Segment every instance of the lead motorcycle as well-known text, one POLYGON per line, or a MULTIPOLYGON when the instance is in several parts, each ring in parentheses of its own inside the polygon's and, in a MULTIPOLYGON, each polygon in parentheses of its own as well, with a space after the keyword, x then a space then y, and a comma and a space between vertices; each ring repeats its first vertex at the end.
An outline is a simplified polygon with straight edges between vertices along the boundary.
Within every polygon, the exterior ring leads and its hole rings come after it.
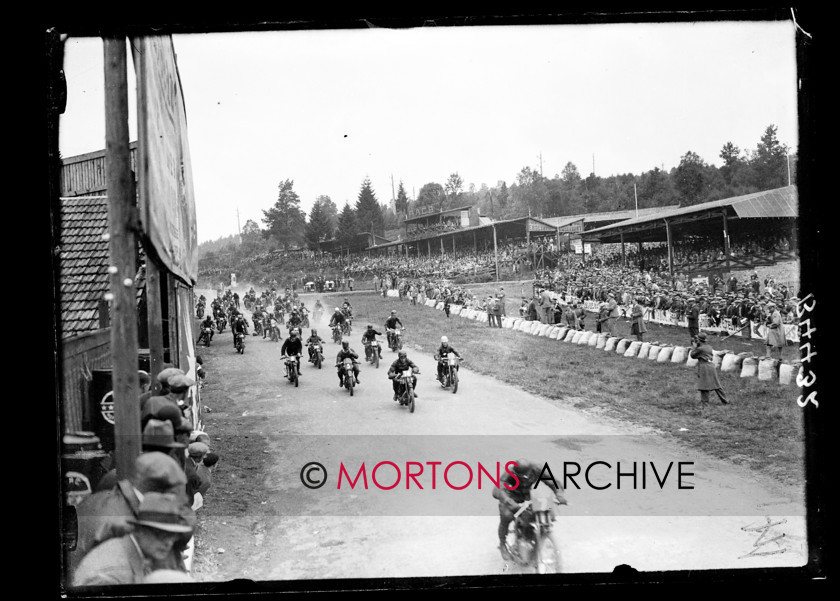
POLYGON ((375 368, 379 367, 381 349, 379 340, 371 340, 366 342, 365 343, 365 357, 367 361, 373 364, 375 368))
POLYGON ((217 328, 219 333, 223 332, 227 324, 227 319, 225 315, 223 314, 219 314, 221 315, 218 315, 216 323, 217 323, 217 328))
POLYGON ((209 348, 212 332, 212 327, 202 327, 201 332, 197 341, 197 344, 201 344, 204 340, 204 345, 209 348))
POLYGON ((441 381, 441 385, 444 389, 451 387, 452 389, 452 394, 457 393, 459 382, 459 377, 458 373, 460 360, 455 354, 450 352, 446 356, 439 358, 439 363, 443 364, 443 376, 441 381))
POLYGON ((389 347, 391 350, 396 352, 402 349, 403 344, 402 341, 402 333, 404 329, 398 328, 391 329, 387 329, 389 347))
POLYGON ((521 504, 510 525, 506 541, 506 547, 514 561, 521 566, 534 569, 539 574, 561 573, 561 561, 559 545, 554 530, 557 501, 553 490, 546 485, 541 485, 532 489, 530 499, 521 504))
POLYGON ((340 344, 342 339, 342 330, 340 325, 336 325, 332 327, 332 342, 340 344))
POLYGON ((289 381, 294 383, 295 387, 299 387, 299 380, 297 363, 298 361, 299 355, 292 356, 284 356, 285 362, 286 376, 289 381))
POLYGON ((354 388, 356 384, 354 369, 354 362, 350 357, 343 359, 342 363, 338 364, 341 370, 343 386, 350 392, 350 396, 354 396, 354 388))
POLYGON ((413 385, 413 375, 420 374, 419 370, 408 369, 398 373, 395 377, 399 383, 397 399, 400 405, 408 406, 410 414, 415 411, 415 406, 416 396, 413 385))
POLYGON ((234 332, 235 342, 235 347, 236 351, 240 354, 244 354, 245 344, 245 334, 242 332, 234 332))

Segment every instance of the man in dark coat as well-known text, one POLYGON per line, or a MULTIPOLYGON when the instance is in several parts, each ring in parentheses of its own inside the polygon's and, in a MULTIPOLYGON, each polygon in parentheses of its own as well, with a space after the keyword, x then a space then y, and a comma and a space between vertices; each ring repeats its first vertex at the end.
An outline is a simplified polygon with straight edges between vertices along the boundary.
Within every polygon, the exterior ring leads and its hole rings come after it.
POLYGON ((689 335, 692 341, 694 341, 699 333, 699 323, 700 307, 695 298, 692 297, 687 300, 687 308, 686 313, 688 324, 689 335))
POLYGON ((700 332, 697 336, 693 344, 690 352, 690 356, 698 360, 697 369, 699 381, 697 387, 701 395, 701 409, 708 406, 710 391, 714 391, 720 400, 722 404, 729 404, 721 385, 716 369, 713 350, 711 346, 707 341, 707 336, 705 332, 700 332))

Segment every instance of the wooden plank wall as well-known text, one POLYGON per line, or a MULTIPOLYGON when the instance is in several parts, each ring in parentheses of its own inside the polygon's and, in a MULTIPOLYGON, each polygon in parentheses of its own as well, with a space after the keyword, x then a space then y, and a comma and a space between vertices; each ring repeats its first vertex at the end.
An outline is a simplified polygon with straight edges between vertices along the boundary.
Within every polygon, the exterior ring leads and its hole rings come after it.
POLYGON ((62 388, 60 399, 64 433, 91 429, 94 417, 87 409, 89 400, 91 371, 95 369, 107 369, 111 367, 110 343, 110 328, 108 328, 63 340, 61 344, 62 368, 62 388))

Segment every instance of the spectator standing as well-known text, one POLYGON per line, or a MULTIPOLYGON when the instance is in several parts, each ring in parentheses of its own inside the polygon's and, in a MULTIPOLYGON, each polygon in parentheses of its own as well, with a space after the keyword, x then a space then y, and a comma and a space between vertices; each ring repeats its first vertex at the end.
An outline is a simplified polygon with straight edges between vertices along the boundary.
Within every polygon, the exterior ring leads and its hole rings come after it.
POLYGON ((551 296, 551 292, 546 288, 540 294, 540 307, 542 310, 542 319, 543 323, 552 324, 553 322, 553 314, 554 302, 551 296))
POLYGON ((501 308, 501 315, 506 317, 506 295, 503 287, 500 287, 499 291, 497 292, 496 296, 499 300, 501 308))
POLYGON ((765 321, 766 331, 765 339, 766 347, 766 356, 769 357, 776 355, 780 361, 782 357, 782 350, 786 344, 783 322, 780 312, 774 302, 768 302, 766 306, 767 310, 766 323, 765 321))
POLYGON ((700 332, 697 337, 690 352, 690 356, 698 360, 697 367, 697 373, 699 381, 697 387, 701 395, 701 411, 708 406, 709 400, 709 392, 714 391, 720 400, 722 404, 728 404, 729 402, 722 388, 716 369, 714 362, 714 353, 712 348, 707 341, 707 336, 705 332, 700 332))
POLYGON ((607 296, 607 300, 608 318, 606 322, 607 326, 607 332, 613 336, 616 336, 617 330, 617 324, 619 313, 618 304, 613 293, 611 291, 607 296))
POLYGON ((643 317, 644 317, 644 309, 641 304, 639 297, 635 297, 631 313, 631 334, 636 335, 638 341, 644 341, 644 335, 646 332, 646 328, 643 317))

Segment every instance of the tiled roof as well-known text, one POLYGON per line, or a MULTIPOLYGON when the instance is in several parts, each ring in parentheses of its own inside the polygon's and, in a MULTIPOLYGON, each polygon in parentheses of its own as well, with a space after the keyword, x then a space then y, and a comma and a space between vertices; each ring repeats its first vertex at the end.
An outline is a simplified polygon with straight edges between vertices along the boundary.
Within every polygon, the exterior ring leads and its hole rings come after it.
POLYGON ((99 329, 98 305, 109 289, 109 276, 107 271, 109 258, 109 243, 101 237, 108 229, 108 203, 105 195, 61 198, 60 273, 60 293, 62 338, 99 329))

